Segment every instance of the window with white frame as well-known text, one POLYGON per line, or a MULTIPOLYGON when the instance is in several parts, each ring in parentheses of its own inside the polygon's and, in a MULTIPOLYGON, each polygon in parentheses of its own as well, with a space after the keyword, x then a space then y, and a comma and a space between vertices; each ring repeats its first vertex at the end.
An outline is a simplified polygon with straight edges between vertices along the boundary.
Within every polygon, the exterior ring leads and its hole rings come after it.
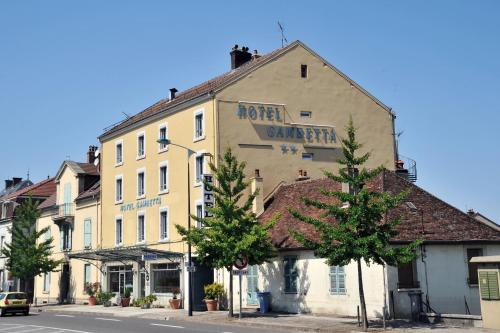
POLYGON ((140 198, 144 197, 146 192, 145 191, 145 170, 143 169, 139 169, 137 172, 137 197, 140 198))
POLYGON ((194 117, 194 140, 198 140, 204 138, 205 134, 204 131, 205 125, 204 114, 204 110, 199 110, 195 112, 194 117))
POLYGON ((118 165, 122 165, 123 163, 123 141, 121 140, 119 141, 117 141, 115 145, 115 164, 118 165))
POLYGON ((91 225, 91 220, 92 219, 88 218, 84 220, 84 248, 87 249, 91 248, 91 225))
POLYGON ((162 193, 166 193, 168 190, 168 163, 166 162, 161 162, 159 166, 159 192, 162 193))
POLYGON ((298 278, 297 261, 297 256, 285 256, 283 261, 284 269, 285 291, 287 293, 297 293, 298 291, 297 282, 298 278))
MULTIPOLYGON (((158 137, 160 140, 167 139, 168 137, 168 131, 167 126, 166 124, 163 124, 159 125, 159 133, 158 137)), ((168 150, 168 144, 163 143, 159 143, 159 152, 162 152, 168 150)))
POLYGON ((2 206, 1 215, 1 219, 5 219, 7 216, 7 212, 9 203, 3 203, 2 206))
POLYGON ((330 293, 333 294, 345 294, 346 292, 345 281, 345 267, 343 266, 330 266, 329 272, 330 282, 330 293))
POLYGON ((88 285, 87 284, 92 282, 91 279, 91 265, 89 264, 84 264, 84 285, 88 285))
POLYGON ((117 203, 121 203, 123 200, 123 178, 120 174, 120 176, 116 176, 115 181, 115 202, 117 203))
POLYGON ((115 220, 115 245, 118 246, 123 244, 123 232, 122 217, 117 217, 115 220))
POLYGON ((160 208, 159 215, 159 220, 160 240, 163 241, 168 239, 168 209, 166 208, 160 208))
POLYGON ((145 240, 145 217, 144 212, 139 212, 137 216, 137 243, 143 243, 145 240))
POLYGON ((145 133, 142 132, 137 135, 137 158, 141 158, 145 157, 145 133))
POLYGON ((43 292, 48 293, 50 289, 50 272, 46 272, 48 273, 44 273, 43 282, 43 292))
POLYGON ((198 155, 196 155, 195 164, 195 177, 196 183, 201 183, 202 181, 204 170, 204 155, 200 154, 198 155))
MULTIPOLYGON (((200 219, 203 218, 203 202, 201 201, 196 203, 196 217, 200 219)), ((201 221, 197 221, 197 223, 196 227, 199 229, 203 227, 203 223, 201 221)))

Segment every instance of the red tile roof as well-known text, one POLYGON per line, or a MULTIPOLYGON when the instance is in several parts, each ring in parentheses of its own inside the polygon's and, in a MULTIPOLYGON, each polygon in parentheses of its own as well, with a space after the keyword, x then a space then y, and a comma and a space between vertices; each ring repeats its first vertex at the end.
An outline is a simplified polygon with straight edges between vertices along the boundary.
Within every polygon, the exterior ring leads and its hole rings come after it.
POLYGON ((17 191, 7 196, 7 199, 13 199, 19 197, 25 196, 42 197, 48 197, 56 192, 56 185, 53 177, 47 179, 17 191))
POLYGON ((98 168, 93 164, 77 162, 75 163, 83 170, 85 174, 92 175, 99 175, 98 170, 98 168))
MULTIPOLYGON (((406 242, 420 238, 430 242, 436 241, 451 242, 482 241, 495 241, 500 242, 500 232, 450 205, 419 187, 390 171, 385 171, 366 185, 372 189, 388 191, 395 194, 408 189, 410 192, 404 203, 389 212, 388 219, 400 217, 401 223, 396 227, 400 234, 391 240, 394 242, 406 242), (418 212, 412 212, 405 203, 410 201, 418 208, 418 212)), ((281 249, 294 249, 302 247, 288 232, 292 228, 314 238, 317 234, 312 226, 296 219, 288 212, 289 208, 298 210, 309 216, 319 217, 322 211, 306 206, 301 199, 305 197, 320 199, 326 202, 334 203, 335 199, 325 196, 318 191, 323 188, 330 190, 341 190, 341 184, 327 179, 319 179, 315 180, 304 181, 282 186, 268 202, 268 207, 259 218, 262 223, 268 221, 278 212, 282 216, 270 232, 274 244, 281 249)))
POLYGON ((79 195, 76 199, 76 201, 88 198, 91 198, 100 194, 100 181, 98 181, 87 190, 79 194, 79 195))
POLYGON ((54 193, 42 202, 38 207, 38 209, 43 209, 54 206, 56 203, 57 194, 55 191, 54 193))

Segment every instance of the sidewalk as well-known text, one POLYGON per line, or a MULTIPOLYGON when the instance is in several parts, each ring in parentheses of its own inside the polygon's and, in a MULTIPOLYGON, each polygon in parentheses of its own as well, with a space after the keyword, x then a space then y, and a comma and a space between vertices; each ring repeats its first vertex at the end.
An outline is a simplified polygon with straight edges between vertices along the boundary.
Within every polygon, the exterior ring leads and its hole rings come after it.
MULTIPOLYGON (((59 305, 55 306, 45 306, 32 309, 44 312, 55 312, 69 314, 82 314, 103 316, 132 317, 147 319, 161 320, 194 321, 218 324, 236 325, 259 328, 275 329, 299 332, 347 332, 360 331, 355 318, 324 316, 285 314, 277 313, 261 314, 251 310, 244 311, 242 319, 235 318, 231 319, 227 318, 227 311, 203 312, 194 312, 192 317, 188 317, 186 310, 174 310, 167 308, 142 309, 135 307, 111 307, 80 305, 59 305)), ((494 332, 477 328, 457 328, 440 325, 411 324, 406 321, 396 320, 387 322, 387 330, 396 333, 416 333, 417 331, 428 332, 435 329, 439 329, 441 333, 451 333, 494 332)), ((370 331, 383 331, 381 321, 372 321, 370 331)))

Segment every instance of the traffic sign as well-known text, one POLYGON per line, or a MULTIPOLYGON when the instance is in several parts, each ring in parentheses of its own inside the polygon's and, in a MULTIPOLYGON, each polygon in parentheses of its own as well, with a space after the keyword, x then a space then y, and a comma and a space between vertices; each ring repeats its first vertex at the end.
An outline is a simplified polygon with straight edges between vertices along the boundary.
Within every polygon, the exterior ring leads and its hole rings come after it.
POLYGON ((240 270, 245 268, 248 264, 248 257, 246 256, 239 256, 239 258, 235 260, 234 266, 240 270))
POLYGON ((156 254, 143 254, 142 256, 142 260, 145 261, 149 261, 158 259, 158 255, 156 254))
POLYGON ((237 269, 239 270, 233 270, 233 275, 237 276, 246 275, 248 274, 248 271, 246 270, 241 270, 237 269))

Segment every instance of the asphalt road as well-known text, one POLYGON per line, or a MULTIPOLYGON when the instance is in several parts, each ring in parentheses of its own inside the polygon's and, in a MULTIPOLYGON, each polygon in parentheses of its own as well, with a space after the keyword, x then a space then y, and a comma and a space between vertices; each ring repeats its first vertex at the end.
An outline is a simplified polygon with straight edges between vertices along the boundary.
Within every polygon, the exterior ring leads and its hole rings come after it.
POLYGON ((127 333, 166 333, 178 333, 199 332, 222 333, 249 333, 258 332, 283 333, 286 331, 268 330, 259 328, 243 327, 232 325, 217 325, 200 322, 176 321, 164 320, 164 321, 133 318, 100 317, 93 315, 69 315, 52 312, 51 313, 43 312, 41 313, 32 313, 28 316, 16 315, 8 315, 0 318, 0 333, 4 332, 13 333, 127 333))

